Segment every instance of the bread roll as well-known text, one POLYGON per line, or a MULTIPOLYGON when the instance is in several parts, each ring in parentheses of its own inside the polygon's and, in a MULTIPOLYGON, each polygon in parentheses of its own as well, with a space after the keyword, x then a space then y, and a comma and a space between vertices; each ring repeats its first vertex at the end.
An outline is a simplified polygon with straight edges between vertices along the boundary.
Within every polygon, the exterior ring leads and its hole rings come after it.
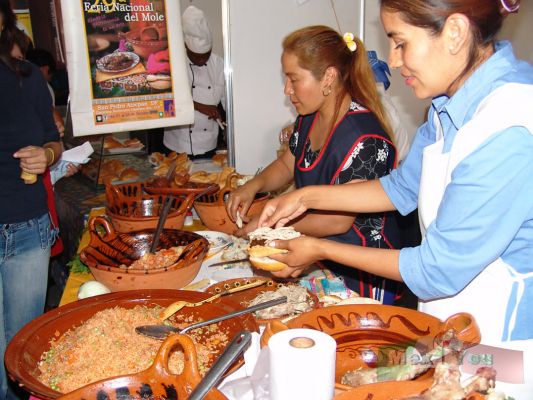
POLYGON ((268 245, 271 241, 278 240, 290 240, 301 236, 300 232, 295 231, 293 227, 283 227, 275 229, 265 227, 257 229, 249 234, 250 244, 248 249, 250 262, 255 268, 271 271, 279 271, 287 267, 287 264, 269 258, 270 255, 287 253, 287 250, 274 248, 268 245))
POLYGON ((129 167, 131 168, 128 168, 124 169, 120 175, 120 179, 118 180, 124 181, 138 179, 139 177, 139 173, 136 169, 129 167))
POLYGON ((113 137, 111 136, 107 136, 109 137, 105 137, 104 142, 104 149, 121 148, 125 146, 119 141, 113 137))

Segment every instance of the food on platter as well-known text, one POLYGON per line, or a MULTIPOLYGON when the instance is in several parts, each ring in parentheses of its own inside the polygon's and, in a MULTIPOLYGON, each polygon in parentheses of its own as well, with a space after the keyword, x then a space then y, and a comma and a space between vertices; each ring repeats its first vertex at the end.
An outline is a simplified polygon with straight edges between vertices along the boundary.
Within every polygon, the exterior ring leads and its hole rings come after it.
POLYGON ((150 74, 146 76, 146 79, 149 85, 150 86, 154 89, 161 90, 169 89, 172 85, 171 77, 170 75, 162 74, 150 74))
POLYGON ((132 138, 124 140, 124 146, 127 147, 143 147, 143 145, 141 141, 139 139, 135 138, 132 138))
POLYGON ((476 395, 488 395, 486 396, 476 396, 475 398, 483 398, 489 400, 505 400, 506 396, 502 393, 495 392, 496 371, 491 367, 482 367, 477 370, 475 375, 461 382, 461 374, 459 370, 459 366, 457 362, 439 362, 435 367, 432 386, 417 396, 404 398, 403 400, 448 400, 453 399, 457 400, 464 399, 469 399, 476 395))
POLYGON ((134 168, 129 167, 125 169, 120 173, 119 178, 118 180, 123 181, 130 181, 135 180, 139 178, 139 172, 134 168))
POLYGON ((227 165, 227 152, 223 152, 225 153, 219 153, 215 154, 212 158, 212 160, 215 164, 220 165, 222 166, 227 165))
POLYGON ((361 304, 382 304, 377 300, 372 298, 366 297, 361 297, 355 292, 351 292, 350 297, 346 298, 342 298, 336 295, 324 295, 319 297, 319 300, 323 307, 336 306, 340 305, 361 304))
POLYGON ((279 305, 255 312, 254 316, 259 319, 264 320, 293 316, 310 311, 315 307, 314 301, 309 294, 307 289, 299 285, 290 284, 288 285, 284 285, 273 291, 263 291, 247 304, 247 306, 252 306, 266 301, 271 300, 285 296, 287 297, 287 302, 279 305))
POLYGON ((248 246, 249 244, 248 240, 231 235, 231 244, 222 252, 221 259, 222 261, 226 261, 239 260, 244 259, 248 257, 248 246))
MULTIPOLYGON (((160 341, 135 333, 135 326, 161 323, 159 315, 163 308, 159 306, 151 307, 139 306, 129 309, 117 306, 100 311, 80 325, 51 340, 50 348, 42 354, 38 367, 40 374, 37 378, 45 385, 62 393, 66 393, 93 382, 110 377, 136 373, 149 367, 161 345, 160 341)), ((224 343, 228 343, 228 335, 220 326, 214 324, 188 333, 195 342, 198 355, 200 374, 204 374, 214 360, 211 359, 214 350, 224 343)), ((170 354, 168 363, 169 369, 173 374, 180 374, 183 369, 184 361, 183 352, 177 349, 170 354)), ((190 316, 176 315, 170 324, 182 328, 198 320, 190 316)))
POLYGON ((231 236, 225 233, 216 231, 196 231, 195 233, 199 234, 199 235, 204 237, 208 240, 209 244, 209 255, 213 255, 218 253, 231 244, 231 236))
POLYGON ((435 368, 433 385, 419 396, 409 398, 409 400, 429 400, 462 399, 473 392, 485 393, 490 389, 494 389, 495 371, 491 368, 484 367, 479 369, 476 375, 461 384, 459 366, 461 358, 460 354, 466 348, 467 344, 457 339, 456 333, 452 328, 435 338, 437 346, 423 355, 414 347, 409 346, 405 353, 405 364, 391 365, 374 368, 361 368, 346 372, 341 379, 341 383, 349 386, 356 387, 363 385, 387 381, 406 381, 414 379, 421 375, 431 368, 435 368))
MULTIPOLYGON (((235 174, 235 169, 232 167, 224 166, 221 170, 217 172, 197 171, 191 174, 190 179, 191 182, 205 183, 209 183, 218 184, 222 190, 226 186, 228 179, 229 175, 235 174)), ((232 188, 236 188, 235 184, 240 175, 236 174, 236 179, 232 179, 231 182, 232 188)))
POLYGON ((160 250, 155 253, 148 252, 128 266, 124 265, 120 265, 121 268, 130 269, 136 269, 145 270, 163 268, 169 267, 177 261, 179 257, 183 252, 185 246, 178 246, 160 250))
POLYGON ((270 255, 277 254, 287 253, 287 250, 274 248, 269 246, 269 242, 276 240, 292 240, 302 235, 299 232, 295 231, 293 227, 283 227, 274 229, 267 227, 261 227, 250 233, 248 235, 250 242, 248 250, 251 264, 255 267, 260 269, 272 271, 279 271, 288 266, 281 262, 269 258, 270 255))
POLYGON ((104 138, 104 149, 119 148, 120 148, 124 147, 123 143, 118 140, 112 136, 108 136, 104 138))
POLYGON ((182 153, 170 152, 166 157, 163 153, 155 152, 150 154, 149 158, 149 162, 155 167, 154 176, 166 176, 171 165, 176 163, 175 174, 188 173, 191 163, 186 153, 182 153))
POLYGON ((141 61, 138 55, 132 52, 122 52, 118 51, 107 55, 95 61, 98 70, 109 73, 114 73, 123 72, 129 70, 137 65, 141 61))

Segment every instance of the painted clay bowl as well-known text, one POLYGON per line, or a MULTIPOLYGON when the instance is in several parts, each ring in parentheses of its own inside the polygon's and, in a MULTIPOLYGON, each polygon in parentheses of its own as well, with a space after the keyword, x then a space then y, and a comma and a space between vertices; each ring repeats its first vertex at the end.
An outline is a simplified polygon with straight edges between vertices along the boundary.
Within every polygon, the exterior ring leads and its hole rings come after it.
POLYGON ((165 228, 174 229, 182 229, 187 212, 191 209, 194 199, 194 193, 188 193, 148 194, 144 192, 144 188, 140 182, 118 185, 106 185, 106 214, 111 218, 114 228, 120 232, 130 232, 145 229, 155 229, 157 225, 160 213, 165 205, 168 195, 173 195, 171 207, 165 223, 165 228))
POLYGON ((146 269, 132 269, 127 267, 150 251, 153 240, 154 230, 145 230, 127 233, 120 233, 115 231, 112 224, 106 217, 97 216, 89 220, 90 243, 80 252, 80 258, 90 269, 95 279, 114 291, 138 289, 178 289, 190 283, 197 275, 203 260, 208 251, 209 245, 208 241, 197 233, 173 229, 164 229, 161 234, 157 251, 177 246, 186 246, 182 254, 176 262, 167 267, 146 269))
MULTIPOLYGON (((206 299, 209 295, 201 292, 155 289, 157 290, 138 290, 112 293, 93 297, 75 302, 52 310, 31 321, 18 332, 8 345, 5 354, 5 363, 8 374, 15 382, 27 391, 40 399, 47 400, 60 397, 61 393, 41 383, 38 378, 39 374, 38 363, 42 354, 50 348, 50 339, 59 337, 67 331, 79 326, 99 311, 116 307, 131 308, 138 306, 153 306, 157 305, 165 307, 176 301, 181 300, 196 302, 206 299)), ((225 314, 237 310, 238 306, 229 299, 219 299, 212 303, 207 303, 199 307, 181 309, 177 317, 188 318, 193 322, 204 320, 225 314)), ((243 330, 258 331, 257 325, 250 314, 218 323, 217 328, 214 332, 207 330, 202 331, 197 340, 201 343, 206 343, 212 335, 223 331, 229 338, 228 342, 238 333, 243 330)), ((124 383, 131 388, 130 384, 138 385, 140 381, 151 385, 152 390, 157 390, 159 394, 162 388, 153 382, 160 378, 148 378, 141 373, 139 379, 125 378, 124 383)), ((227 343, 221 343, 217 346, 210 359, 210 365, 223 352, 227 343)), ((234 371, 244 362, 242 358, 231 368, 228 374, 234 371)), ((166 355, 159 360, 166 365, 166 355)), ((164 383, 169 382, 169 377, 164 374, 164 383)), ((198 381, 194 377, 191 385, 198 381)), ((146 374, 150 374, 150 369, 146 371, 146 374)), ((183 340, 180 345, 184 347, 183 340)), ((194 370, 194 365, 189 367, 194 370)), ((188 360, 193 361, 191 356, 188 360)))
MULTIPOLYGON (((301 315, 287 322, 285 326, 279 322, 267 325, 262 340, 263 345, 267 344, 270 336, 280 330, 295 328, 307 328, 320 330, 332 336, 337 341, 336 374, 336 388, 348 390, 353 388, 340 384, 343 374, 359 368, 371 368, 402 363, 406 348, 414 345, 422 354, 434 348, 437 338, 450 329, 455 330, 456 338, 468 346, 478 344, 481 338, 479 329, 473 317, 466 313, 455 314, 443 322, 428 314, 406 308, 382 305, 342 305, 316 309, 301 315)), ((432 368, 416 379, 431 382, 432 368)))
MULTIPOLYGON (((194 207, 203 224, 209 229, 215 231, 220 231, 229 234, 233 234, 238 228, 236 224, 230 220, 225 207, 225 198, 231 190, 230 185, 226 185, 224 189, 212 194, 199 197, 194 203, 194 207)), ((257 193, 247 213, 248 217, 260 214, 269 198, 269 193, 257 193)))

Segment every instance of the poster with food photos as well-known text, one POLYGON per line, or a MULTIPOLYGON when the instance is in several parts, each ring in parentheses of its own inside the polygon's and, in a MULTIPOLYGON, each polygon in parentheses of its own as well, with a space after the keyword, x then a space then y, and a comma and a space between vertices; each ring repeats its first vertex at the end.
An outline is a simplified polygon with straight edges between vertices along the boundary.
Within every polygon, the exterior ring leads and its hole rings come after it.
POLYGON ((70 79, 71 109, 74 136, 153 128, 193 123, 194 113, 190 91, 185 89, 189 87, 185 66, 185 55, 178 2, 169 0, 63 0, 61 4, 67 54, 67 67, 70 79))

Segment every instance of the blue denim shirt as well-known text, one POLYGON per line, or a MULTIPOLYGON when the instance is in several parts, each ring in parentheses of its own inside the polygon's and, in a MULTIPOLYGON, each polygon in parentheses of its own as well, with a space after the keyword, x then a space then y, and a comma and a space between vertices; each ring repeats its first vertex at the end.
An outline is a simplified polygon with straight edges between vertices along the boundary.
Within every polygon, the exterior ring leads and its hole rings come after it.
MULTIPOLYGON (((512 127, 492 136, 476 151, 467 157, 455 168, 452 178, 440 207, 437 221, 427 231, 426 238, 420 246, 401 250, 399 262, 400 274, 411 290, 424 301, 457 294, 488 265, 499 257, 519 272, 526 273, 533 270, 533 135, 522 127, 512 127)), ((422 154, 424 147, 435 142, 434 113, 438 113, 444 132, 444 152, 449 152, 458 130, 471 119, 481 101, 490 93, 503 84, 511 82, 533 84, 533 67, 526 62, 515 59, 510 42, 498 42, 494 55, 476 70, 460 89, 452 97, 442 96, 433 99, 426 123, 420 127, 407 157, 400 167, 389 175, 381 179, 382 186, 393 203, 402 214, 408 213, 416 208, 422 167, 422 154)), ((533 314, 525 310, 533 308, 533 282, 526 282, 526 293, 519 308, 523 320, 531 327, 525 335, 533 338, 533 314)))

